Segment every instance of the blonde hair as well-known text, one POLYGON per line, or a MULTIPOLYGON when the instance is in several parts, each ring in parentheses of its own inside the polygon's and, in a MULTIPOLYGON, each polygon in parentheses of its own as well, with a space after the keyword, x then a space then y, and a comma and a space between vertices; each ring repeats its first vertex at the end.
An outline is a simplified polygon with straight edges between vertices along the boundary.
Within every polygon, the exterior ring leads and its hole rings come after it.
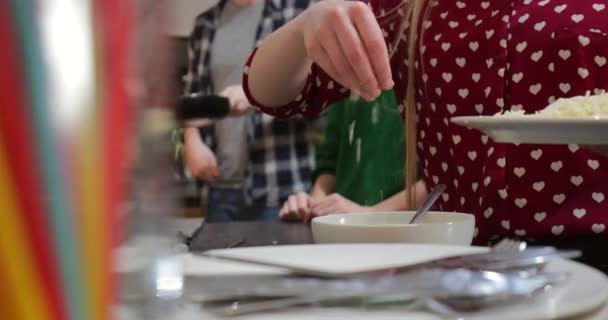
MULTIPOLYGON (((403 33, 408 29, 407 42, 408 40, 408 47, 407 58, 409 62, 407 78, 407 86, 405 98, 402 102, 405 109, 405 117, 406 143, 405 148, 406 154, 406 158, 404 171, 406 184, 406 193, 408 209, 411 210, 417 207, 415 183, 416 184, 418 175, 417 158, 417 132, 415 88, 415 66, 416 52, 418 41, 418 32, 420 23, 420 19, 427 20, 433 0, 430 0, 422 16, 423 9, 427 0, 405 0, 400 5, 403 15, 396 37, 392 46, 391 56, 394 54, 403 33)), ((422 38, 423 28, 420 35, 422 38)))

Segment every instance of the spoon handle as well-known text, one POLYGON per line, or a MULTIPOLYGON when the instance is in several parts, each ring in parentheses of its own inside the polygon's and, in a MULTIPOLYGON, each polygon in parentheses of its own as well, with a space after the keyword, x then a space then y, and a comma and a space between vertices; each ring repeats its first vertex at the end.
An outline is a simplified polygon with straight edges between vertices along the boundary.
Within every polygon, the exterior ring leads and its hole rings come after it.
POLYGON ((420 218, 428 211, 439 197, 446 189, 446 185, 440 184, 435 187, 422 204, 416 212, 410 223, 411 224, 417 223, 420 218))

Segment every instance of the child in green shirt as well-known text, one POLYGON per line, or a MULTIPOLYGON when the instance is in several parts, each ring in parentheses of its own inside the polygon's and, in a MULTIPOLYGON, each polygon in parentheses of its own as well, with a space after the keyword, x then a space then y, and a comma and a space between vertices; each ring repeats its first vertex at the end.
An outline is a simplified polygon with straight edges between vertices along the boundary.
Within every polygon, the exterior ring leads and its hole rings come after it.
MULTIPOLYGON (((405 138, 404 124, 397 106, 396 99, 393 91, 385 91, 374 102, 367 102, 361 99, 355 101, 347 99, 335 104, 328 112, 325 140, 316 150, 316 168, 314 176, 314 184, 311 194, 301 193, 290 196, 280 211, 281 218, 285 220, 300 220, 309 221, 316 216, 341 213, 406 210, 407 206, 404 187, 405 138)), ((426 188, 422 182, 418 182, 415 186, 418 200, 426 195, 426 188)))

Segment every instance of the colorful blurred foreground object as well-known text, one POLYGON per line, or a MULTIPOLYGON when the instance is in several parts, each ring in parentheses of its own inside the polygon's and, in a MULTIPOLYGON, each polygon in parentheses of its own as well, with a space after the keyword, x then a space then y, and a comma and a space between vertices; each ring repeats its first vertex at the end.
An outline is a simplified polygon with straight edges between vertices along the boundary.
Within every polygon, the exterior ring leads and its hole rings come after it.
POLYGON ((130 1, 116 0, 0 0, 0 66, 0 199, 0 319, 44 320, 63 319, 109 319, 111 303, 116 289, 110 272, 112 263, 110 249, 117 240, 117 207, 124 192, 123 164, 126 157, 132 116, 125 89, 129 40, 132 30, 130 1))

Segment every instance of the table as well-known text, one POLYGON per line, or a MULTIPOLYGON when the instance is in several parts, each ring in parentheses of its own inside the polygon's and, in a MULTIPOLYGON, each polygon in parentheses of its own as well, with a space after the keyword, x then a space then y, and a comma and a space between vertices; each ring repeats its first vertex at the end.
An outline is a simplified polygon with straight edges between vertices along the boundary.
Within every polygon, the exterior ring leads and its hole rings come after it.
MULTIPOLYGON (((222 249, 230 247, 236 244, 240 247, 252 246, 273 245, 308 244, 314 243, 312 236, 310 225, 299 223, 263 222, 232 222, 228 223, 206 223, 200 233, 193 237, 191 243, 191 251, 201 251, 213 249, 222 249)), ((604 267, 608 264, 608 252, 602 244, 605 239, 599 239, 595 251, 590 252, 592 257, 602 253, 607 259, 600 259, 599 264, 591 263, 586 263, 600 269, 608 274, 608 268, 604 267)), ((608 304, 599 310, 595 310, 586 315, 580 315, 568 320, 601 320, 608 319, 608 304)), ((584 252, 589 252, 589 247, 582 247, 584 252)))
MULTIPOLYGON (((241 247, 252 246, 310 244, 314 243, 312 236, 310 225, 297 222, 231 222, 227 223, 204 223, 202 229, 190 241, 190 251, 202 251, 214 249, 223 249, 237 246, 241 247)), ((606 246, 608 242, 608 237, 599 236, 591 239, 575 239, 558 242, 547 243, 537 242, 538 245, 553 245, 559 248, 582 250, 583 256, 578 261, 596 268, 608 274, 608 250, 606 246)))
POLYGON ((305 244, 313 244, 313 240, 310 225, 301 223, 275 222, 231 222, 227 223, 204 223, 202 228, 192 239, 190 243, 190 251, 203 251, 213 249, 222 249, 237 246, 241 247, 250 246, 282 245, 305 244))

